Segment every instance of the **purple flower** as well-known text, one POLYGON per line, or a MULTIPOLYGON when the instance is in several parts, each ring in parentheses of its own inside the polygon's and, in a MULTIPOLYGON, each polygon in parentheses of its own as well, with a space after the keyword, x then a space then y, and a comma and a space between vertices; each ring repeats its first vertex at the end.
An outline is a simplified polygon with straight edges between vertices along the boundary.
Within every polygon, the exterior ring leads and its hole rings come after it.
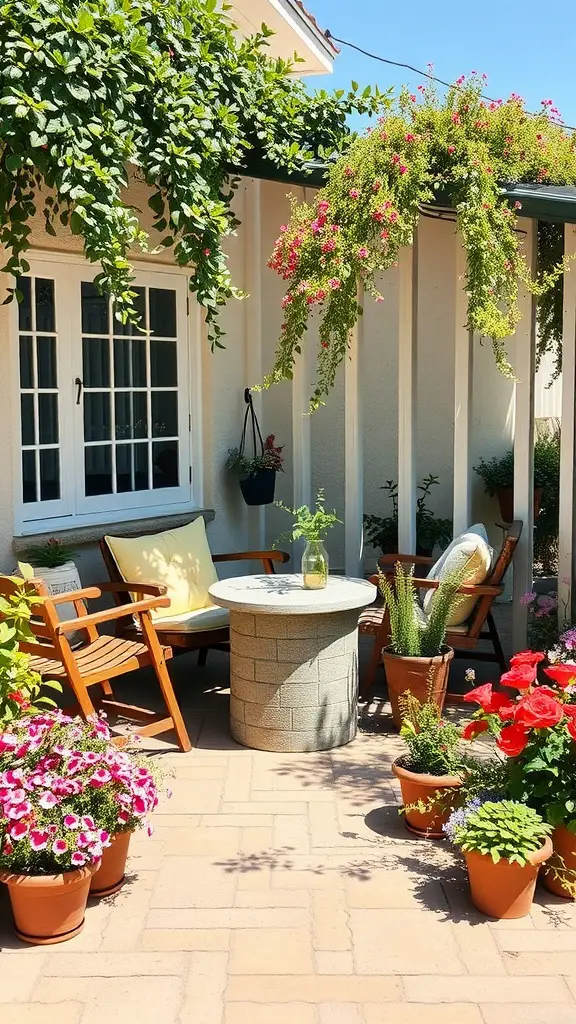
POLYGON ((536 600, 537 596, 536 592, 528 592, 521 596, 520 601, 521 605, 528 606, 532 604, 536 600))

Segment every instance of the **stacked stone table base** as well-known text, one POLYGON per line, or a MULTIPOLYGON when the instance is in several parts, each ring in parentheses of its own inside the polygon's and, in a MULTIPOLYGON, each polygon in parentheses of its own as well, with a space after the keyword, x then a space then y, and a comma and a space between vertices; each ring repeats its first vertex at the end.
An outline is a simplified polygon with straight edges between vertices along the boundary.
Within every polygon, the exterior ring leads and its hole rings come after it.
POLYGON ((357 723, 358 669, 357 660, 358 640, 357 633, 358 611, 317 614, 265 615, 231 611, 231 662, 230 689, 231 734, 238 742, 256 749, 283 752, 298 752, 328 749, 348 743, 356 736, 357 723))

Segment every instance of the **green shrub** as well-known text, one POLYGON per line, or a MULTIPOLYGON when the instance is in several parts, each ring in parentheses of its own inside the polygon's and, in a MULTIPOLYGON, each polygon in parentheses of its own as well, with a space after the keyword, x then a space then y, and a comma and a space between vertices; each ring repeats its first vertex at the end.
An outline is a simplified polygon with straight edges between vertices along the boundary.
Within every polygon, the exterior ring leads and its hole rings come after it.
POLYGON ((464 851, 472 851, 491 856, 494 863, 498 863, 502 858, 523 866, 527 863, 529 855, 541 848, 546 837, 551 834, 552 829, 536 811, 522 803, 510 800, 504 800, 499 802, 487 801, 472 813, 464 816, 464 823, 454 829, 454 843, 464 851))

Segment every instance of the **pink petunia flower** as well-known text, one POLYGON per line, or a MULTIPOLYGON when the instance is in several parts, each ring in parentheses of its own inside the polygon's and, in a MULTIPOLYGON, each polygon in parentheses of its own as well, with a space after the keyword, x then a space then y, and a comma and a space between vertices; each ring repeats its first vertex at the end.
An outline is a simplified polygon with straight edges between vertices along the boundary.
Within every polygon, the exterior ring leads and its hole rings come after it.
POLYGON ((70 860, 73 865, 79 867, 83 866, 86 862, 86 856, 79 851, 74 851, 71 855, 70 860))
POLYGON ((32 829, 29 834, 29 841, 31 848, 35 851, 40 851, 46 849, 48 841, 49 835, 46 830, 32 829))
POLYGON ((359 190, 357 189, 351 189, 350 188, 349 193, 350 198, 355 199, 359 198, 360 194, 359 190))
POLYGON ((60 838, 55 840, 52 845, 52 851, 55 855, 60 856, 67 852, 68 848, 68 844, 65 840, 60 838))
POLYGON ((41 795, 38 801, 39 805, 44 809, 48 810, 48 809, 52 808, 58 804, 58 800, 56 796, 51 792, 47 791, 41 795))
POLYGON ((20 821, 13 825, 10 830, 10 835, 11 839, 15 840, 19 840, 25 837, 28 833, 28 825, 20 821))
POLYGON ((75 829, 80 828, 80 820, 78 816, 74 814, 68 814, 64 816, 63 823, 66 828, 71 829, 75 829))

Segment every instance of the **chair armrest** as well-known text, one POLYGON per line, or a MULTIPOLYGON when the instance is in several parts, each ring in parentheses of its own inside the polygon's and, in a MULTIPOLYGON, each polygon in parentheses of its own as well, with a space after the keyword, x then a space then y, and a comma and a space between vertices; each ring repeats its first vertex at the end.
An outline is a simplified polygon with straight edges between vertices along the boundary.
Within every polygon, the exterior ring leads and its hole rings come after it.
POLYGON ((265 560, 265 559, 283 564, 289 561, 290 555, 286 552, 275 550, 266 550, 262 551, 258 550, 257 551, 237 552, 212 555, 213 562, 218 562, 244 560, 265 560))
POLYGON ((166 593, 168 588, 164 585, 156 584, 148 584, 134 583, 122 581, 123 582, 106 582, 97 584, 98 588, 104 593, 120 593, 124 592, 148 594, 152 596, 163 597, 166 593))
MULTIPOLYGON (((473 596, 488 596, 495 597, 501 595, 504 589, 503 586, 484 584, 462 584, 457 591, 458 594, 473 596)), ((413 577, 414 586, 418 589, 433 590, 437 590, 440 585, 440 581, 413 577)))
POLYGON ((56 595, 48 595, 44 600, 50 600, 52 604, 73 603, 71 602, 87 599, 98 599, 101 595, 101 585, 89 587, 56 595))
POLYGON ((160 607, 169 607, 171 600, 167 597, 155 597, 147 600, 139 601, 94 613, 59 623, 54 632, 59 635, 74 631, 78 629, 113 621, 119 618, 133 616, 131 615, 147 612, 160 607))
POLYGON ((381 568, 395 565, 398 561, 402 564, 428 565, 432 566, 435 562, 434 558, 430 556, 409 555, 398 553, 390 553, 379 557, 378 563, 381 568))

